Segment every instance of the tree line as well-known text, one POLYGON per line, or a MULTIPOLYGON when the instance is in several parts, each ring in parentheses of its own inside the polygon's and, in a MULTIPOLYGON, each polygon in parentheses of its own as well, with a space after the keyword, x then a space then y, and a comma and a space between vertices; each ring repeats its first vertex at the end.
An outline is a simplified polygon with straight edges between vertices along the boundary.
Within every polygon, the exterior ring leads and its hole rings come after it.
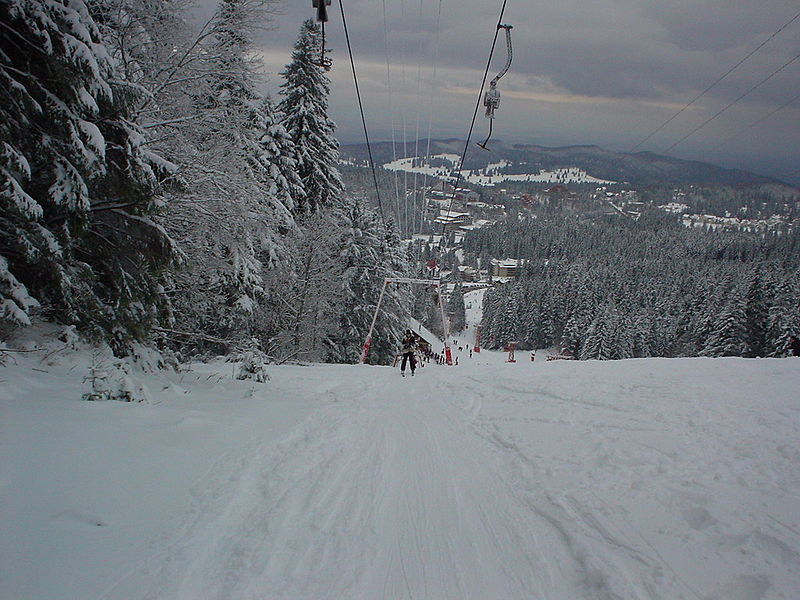
POLYGON ((498 348, 514 340, 522 350, 555 346, 579 359, 614 359, 657 356, 787 356, 789 336, 800 334, 800 236, 796 230, 787 234, 759 235, 740 232, 706 232, 680 226, 677 219, 653 211, 638 221, 619 219, 584 220, 580 216, 552 215, 546 218, 531 215, 470 233, 465 239, 465 251, 472 261, 481 256, 520 258, 521 274, 516 280, 492 289, 484 296, 483 339, 487 347, 498 348))
MULTIPOLYGON (((384 277, 407 272, 398 234, 385 226, 361 195, 345 192, 338 168, 338 144, 328 112, 329 80, 320 66, 321 36, 318 24, 303 22, 291 58, 274 90, 262 79, 254 49, 254 34, 268 23, 277 6, 276 0, 222 0, 209 21, 191 27, 190 3, 179 0, 9 0, 0 4, 0 77, 3 99, 0 109, 0 333, 3 337, 40 317, 76 328, 85 337, 109 344, 117 355, 126 355, 139 343, 156 343, 183 356, 254 346, 278 359, 292 357, 355 362, 384 277)), ((402 332, 400 313, 407 309, 399 295, 392 293, 378 319, 389 340, 402 332)), ((385 360, 391 349, 381 343, 372 349, 376 360, 385 360)))

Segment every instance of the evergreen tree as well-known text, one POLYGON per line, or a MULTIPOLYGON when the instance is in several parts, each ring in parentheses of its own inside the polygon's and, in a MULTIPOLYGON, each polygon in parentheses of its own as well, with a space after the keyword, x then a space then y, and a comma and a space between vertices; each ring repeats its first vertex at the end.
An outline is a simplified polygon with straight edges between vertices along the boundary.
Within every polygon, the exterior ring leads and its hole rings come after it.
POLYGON ((518 341, 518 309, 513 295, 509 294, 506 299, 504 308, 496 317, 493 329, 493 334, 497 343, 501 347, 505 347, 508 343, 518 341))
POLYGON ((702 351, 702 355, 712 357, 735 356, 745 356, 748 350, 747 335, 747 321, 742 294, 734 292, 719 315, 702 351))
POLYGON ((766 352, 769 357, 785 357, 790 355, 789 341, 792 336, 800 336, 800 311, 797 305, 797 290, 792 288, 788 280, 782 280, 776 285, 775 290, 774 300, 768 311, 766 330, 766 352))
MULTIPOLYGON (((341 230, 336 242, 336 254, 339 265, 339 284, 341 299, 338 309, 338 326, 329 333, 325 342, 328 348, 327 361, 332 362, 355 363, 360 359, 363 343, 369 331, 370 324, 378 302, 385 278, 402 275, 392 270, 392 261, 386 259, 381 237, 385 235, 375 212, 367 207, 363 198, 343 198, 334 209, 335 219, 341 230)), ((388 285, 377 317, 369 359, 372 364, 387 364, 394 357, 398 341, 402 336, 405 317, 400 311, 404 304, 400 297, 400 290, 388 285)))
MULTIPOLYGON (((284 117, 273 105, 269 97, 265 97, 254 112, 254 128, 261 151, 256 155, 265 168, 267 192, 281 206, 292 212, 305 196, 302 182, 297 172, 296 149, 292 140, 282 123, 284 117)), ((289 222, 292 217, 286 216, 289 222)))
POLYGON ((466 325, 466 312, 463 291, 461 283, 457 283, 448 301, 446 310, 450 318, 450 330, 454 333, 463 331, 466 325))
POLYGON ((759 270, 755 270, 750 276, 745 301, 746 335, 747 348, 746 357, 761 357, 766 355, 766 335, 768 312, 768 308, 765 301, 762 276, 759 270))
POLYGON ((341 176, 337 168, 338 155, 338 143, 334 137, 334 123, 328 118, 328 99, 330 83, 322 68, 316 64, 319 60, 321 51, 321 28, 310 19, 303 23, 292 56, 292 61, 282 73, 286 81, 281 85, 283 98, 279 106, 279 111, 285 115, 283 124, 295 144, 297 169, 306 194, 294 208, 295 214, 311 213, 330 203, 341 195, 342 189, 341 176))
POLYGON ((617 332, 619 324, 619 318, 615 307, 607 303, 597 314, 587 330, 585 340, 581 348, 580 355, 580 360, 612 360, 620 357, 618 345, 617 332))
POLYGON ((140 98, 138 89, 123 82, 103 42, 99 29, 83 1, 8 0, 0 5, 0 80, 7 96, 0 109, 0 194, 5 199, 0 214, 0 286, 2 317, 24 325, 37 301, 46 305, 49 315, 65 323, 75 323, 85 332, 109 340, 117 352, 124 353, 132 340, 147 338, 152 326, 169 317, 169 305, 162 287, 162 272, 175 255, 172 240, 149 217, 158 205, 156 171, 170 165, 143 148, 144 136, 131 120, 132 106, 140 98))

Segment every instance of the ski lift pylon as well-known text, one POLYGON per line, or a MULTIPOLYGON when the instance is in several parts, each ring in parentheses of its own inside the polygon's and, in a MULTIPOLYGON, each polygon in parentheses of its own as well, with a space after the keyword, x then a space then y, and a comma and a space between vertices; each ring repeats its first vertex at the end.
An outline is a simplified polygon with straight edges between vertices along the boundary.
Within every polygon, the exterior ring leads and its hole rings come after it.
POLYGON ((445 357, 447 365, 453 365, 451 348, 448 342, 449 335, 448 326, 448 321, 446 317, 441 291, 442 282, 437 280, 431 280, 411 278, 385 278, 368 333, 363 345, 360 360, 360 364, 366 364, 372 343, 372 336, 385 293, 387 285, 391 283, 400 284, 411 284, 424 285, 434 287, 439 291, 437 302, 440 312, 442 320, 444 333, 445 357))

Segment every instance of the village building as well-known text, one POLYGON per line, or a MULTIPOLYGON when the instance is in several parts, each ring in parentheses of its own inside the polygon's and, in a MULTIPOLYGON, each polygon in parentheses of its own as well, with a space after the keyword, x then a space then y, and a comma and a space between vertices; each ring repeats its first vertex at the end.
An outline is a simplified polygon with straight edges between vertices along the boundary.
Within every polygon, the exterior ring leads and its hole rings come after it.
POLYGON ((505 216, 506 212, 505 206, 502 204, 491 204, 480 201, 473 202, 467 202, 466 207, 472 215, 486 217, 501 218, 505 216))
POLYGON ((479 270, 473 267, 469 266, 460 266, 458 268, 462 282, 476 282, 480 280, 480 274, 479 270))
POLYGON ((472 216, 468 213, 442 211, 433 221, 434 225, 437 226, 442 227, 445 232, 458 231, 465 227, 472 225, 472 216))
POLYGON ((456 199, 466 203, 471 202, 476 202, 480 200, 480 195, 478 192, 465 188, 457 188, 455 197, 456 199))
POLYGON ((493 277, 510 278, 516 278, 518 275, 525 261, 521 259, 508 258, 506 259, 491 259, 492 273, 493 277))

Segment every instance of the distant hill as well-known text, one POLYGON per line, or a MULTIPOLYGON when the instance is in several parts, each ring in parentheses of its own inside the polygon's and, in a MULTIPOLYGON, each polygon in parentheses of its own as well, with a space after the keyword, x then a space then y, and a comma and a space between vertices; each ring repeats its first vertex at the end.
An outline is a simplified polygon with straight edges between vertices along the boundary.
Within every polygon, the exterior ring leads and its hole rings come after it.
MULTIPOLYGON (((552 171, 559 169, 579 168, 595 178, 640 185, 736 185, 783 184, 776 179, 741 170, 724 168, 704 162, 677 159, 648 152, 624 153, 609 151, 594 145, 556 147, 552 148, 535 145, 509 144, 493 140, 490 145, 491 153, 471 145, 464 166, 465 170, 485 169, 502 161, 508 163, 501 172, 509 174, 537 173, 541 170, 552 171)), ((415 143, 399 144, 381 142, 372 145, 373 155, 377 165, 386 164, 395 158, 414 157, 415 143)), ((464 147, 463 139, 431 140, 430 154, 462 154, 464 147)), ((340 150, 342 159, 360 164, 367 162, 367 150, 364 144, 343 145, 340 150)), ((418 143, 421 155, 427 145, 427 139, 418 143)))

